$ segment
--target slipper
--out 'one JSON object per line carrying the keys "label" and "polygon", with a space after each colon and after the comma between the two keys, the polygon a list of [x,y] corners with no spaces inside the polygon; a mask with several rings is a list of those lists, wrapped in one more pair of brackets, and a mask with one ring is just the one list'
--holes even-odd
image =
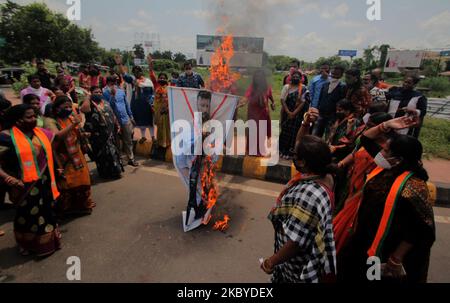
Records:
{"label": "slipper", "polygon": [[26,250],[25,249],[20,247],[19,249],[19,253],[23,256],[29,256],[31,255],[30,251]]}

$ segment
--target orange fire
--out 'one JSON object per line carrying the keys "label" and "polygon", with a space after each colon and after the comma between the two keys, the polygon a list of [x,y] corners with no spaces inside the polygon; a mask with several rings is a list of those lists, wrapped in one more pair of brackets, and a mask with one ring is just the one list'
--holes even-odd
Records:
{"label": "orange fire", "polygon": [[229,225],[228,222],[230,221],[230,217],[227,215],[225,215],[223,221],[217,221],[214,225],[213,229],[215,230],[222,231],[222,232],[228,229]]}
{"label": "orange fire", "polygon": [[210,156],[206,156],[204,161],[204,165],[203,172],[201,177],[202,191],[202,199],[207,202],[207,209],[212,208],[216,204],[218,197],[218,192],[216,183],[214,177],[215,177],[214,166]]}
{"label": "orange fire", "polygon": [[217,92],[230,93],[234,93],[235,83],[240,77],[239,73],[233,72],[230,68],[230,62],[234,55],[233,37],[232,35],[224,36],[221,44],[215,51],[211,58],[211,66],[209,70],[210,74],[209,86],[211,90]]}

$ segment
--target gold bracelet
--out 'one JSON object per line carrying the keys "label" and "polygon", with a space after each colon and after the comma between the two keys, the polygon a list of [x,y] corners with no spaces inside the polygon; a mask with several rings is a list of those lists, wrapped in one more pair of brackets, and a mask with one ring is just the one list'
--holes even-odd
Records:
{"label": "gold bracelet", "polygon": [[394,261],[392,257],[390,257],[388,261],[390,263],[395,266],[402,266],[402,263],[398,263]]}

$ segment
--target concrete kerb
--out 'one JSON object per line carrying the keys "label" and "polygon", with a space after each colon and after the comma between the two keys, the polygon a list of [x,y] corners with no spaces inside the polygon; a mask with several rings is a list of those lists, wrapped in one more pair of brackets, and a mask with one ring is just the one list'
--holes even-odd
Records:
{"label": "concrete kerb", "polygon": [[[280,164],[268,167],[261,165],[261,158],[246,156],[220,156],[217,165],[218,171],[227,174],[242,176],[266,181],[284,184],[288,182],[296,172],[294,165]],[[153,148],[151,141],[147,141],[143,144],[138,144],[134,141],[135,151],[136,155],[146,158],[166,162],[173,162],[171,149]],[[435,206],[450,208],[450,184],[440,183],[434,183],[428,182],[431,197],[435,202]]]}

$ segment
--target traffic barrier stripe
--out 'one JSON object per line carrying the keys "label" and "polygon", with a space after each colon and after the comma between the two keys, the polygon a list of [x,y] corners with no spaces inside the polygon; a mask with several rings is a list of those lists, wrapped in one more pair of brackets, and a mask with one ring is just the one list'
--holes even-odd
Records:
{"label": "traffic barrier stripe", "polygon": [[[237,169],[244,177],[255,178],[262,180],[266,180],[267,170],[268,172],[267,166],[261,166],[261,158],[255,157],[244,157],[241,169]],[[149,158],[151,153],[152,145],[152,141],[147,141],[142,144],[136,143],[136,154],[144,157]],[[430,203],[435,206],[437,199],[437,189],[436,185],[430,182],[427,182],[428,187],[430,196]],[[167,148],[165,155],[165,162],[172,162],[173,158],[171,148]],[[224,157],[219,155],[219,159],[216,165],[218,171],[222,171],[223,167]],[[293,163],[291,166],[291,178],[297,174],[297,171]],[[290,180],[285,180],[286,183]]]}
{"label": "traffic barrier stripe", "polygon": [[262,166],[261,163],[261,158],[257,157],[245,157],[243,163],[243,176],[246,177],[251,177],[259,179],[264,180],[266,175],[267,170],[267,166]]}

